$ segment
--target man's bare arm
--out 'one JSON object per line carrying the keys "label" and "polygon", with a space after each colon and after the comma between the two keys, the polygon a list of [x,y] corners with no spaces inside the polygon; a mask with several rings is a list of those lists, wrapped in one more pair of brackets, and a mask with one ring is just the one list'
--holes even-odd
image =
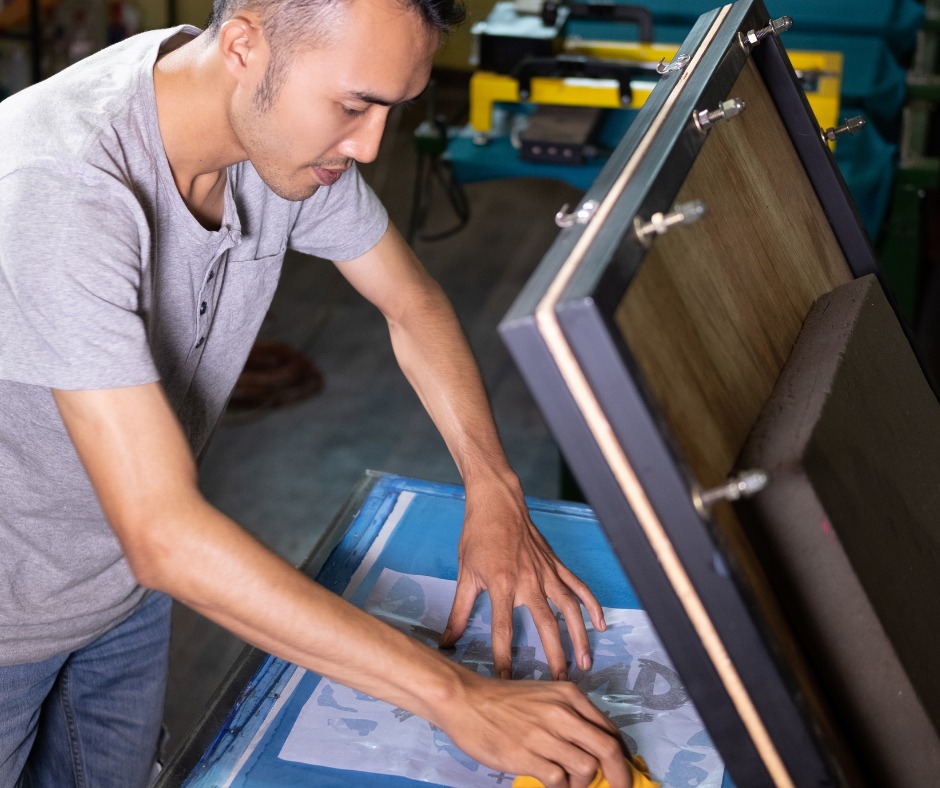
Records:
{"label": "man's bare arm", "polygon": [[159,384],[97,391],[53,391],[59,410],[111,524],[140,583],[165,592],[262,649],[416,713],[442,727],[460,747],[479,760],[506,771],[530,772],[553,785],[586,785],[597,761],[624,786],[629,784],[611,725],[574,687],[489,681],[471,673],[331,594],[275,555],[201,497],[188,444]]}
{"label": "man's bare arm", "polygon": [[579,668],[588,669],[591,664],[589,643],[579,604],[583,603],[598,631],[605,628],[602,609],[588,587],[561,563],[529,518],[520,485],[503,451],[477,366],[449,301],[392,226],[377,246],[361,258],[338,266],[350,282],[382,311],[388,321],[396,358],[442,435],[466,485],[467,511],[459,548],[459,571],[456,598],[441,645],[452,645],[464,631],[476,596],[486,588],[493,606],[493,649],[497,676],[511,676],[512,608],[521,605],[528,607],[539,632],[553,677],[566,678],[567,667],[556,620],[547,600],[551,600],[565,617]]}

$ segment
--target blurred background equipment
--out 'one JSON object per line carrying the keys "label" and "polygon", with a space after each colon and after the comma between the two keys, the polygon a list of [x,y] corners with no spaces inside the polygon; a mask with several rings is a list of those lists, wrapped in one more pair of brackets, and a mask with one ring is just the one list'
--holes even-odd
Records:
{"label": "blurred background equipment", "polygon": [[[507,177],[545,177],[561,179],[583,190],[589,187],[658,79],[656,65],[670,62],[699,14],[716,5],[708,0],[649,0],[645,2],[556,3],[552,0],[505,0],[495,3],[486,17],[471,27],[469,124],[452,130],[447,154],[456,175],[463,183]],[[836,162],[889,275],[907,320],[915,323],[925,288],[923,267],[924,239],[937,182],[936,135],[932,118],[940,84],[937,41],[939,13],[937,0],[838,0],[823,4],[808,0],[778,1],[768,4],[771,14],[792,17],[793,26],[782,39],[822,130],[841,127],[848,118],[863,118],[864,132],[842,135],[833,147]],[[543,160],[532,160],[531,147],[523,144],[530,124],[543,127],[543,116],[550,111],[553,125],[560,130],[559,116],[577,117],[576,109],[545,109],[552,108],[594,107],[601,117],[581,155],[547,155],[548,145],[539,145]],[[565,149],[565,141],[559,138],[556,153]]]}

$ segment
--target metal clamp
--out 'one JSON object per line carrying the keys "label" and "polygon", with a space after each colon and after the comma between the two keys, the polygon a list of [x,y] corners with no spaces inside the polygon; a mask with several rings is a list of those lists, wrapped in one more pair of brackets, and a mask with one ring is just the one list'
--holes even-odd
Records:
{"label": "metal clamp", "polygon": [[771,20],[767,26],[759,29],[753,29],[744,34],[739,34],[739,39],[743,48],[748,51],[767,37],[771,35],[778,35],[787,31],[792,27],[793,21],[791,17],[787,16],[783,16],[776,19]]}
{"label": "metal clamp", "polygon": [[862,116],[856,116],[845,121],[842,125],[824,130],[820,130],[824,140],[833,141],[839,136],[846,134],[854,134],[862,130],[867,124],[866,119]]}
{"label": "metal clamp", "polygon": [[729,479],[725,484],[706,490],[693,490],[693,504],[701,516],[708,517],[711,506],[720,501],[733,501],[752,496],[765,488],[771,479],[769,475],[765,470],[753,469],[742,472],[736,476]]}
{"label": "metal clamp", "polygon": [[707,110],[697,111],[693,113],[693,120],[697,128],[702,132],[706,131],[717,122],[723,120],[727,120],[743,112],[746,107],[744,100],[739,98],[732,98],[723,102],[714,110]]}
{"label": "metal clamp", "polygon": [[693,223],[702,217],[707,211],[707,207],[703,201],[697,199],[674,206],[673,210],[667,213],[658,212],[653,214],[647,222],[638,217],[634,218],[634,231],[641,243],[647,247],[651,244],[654,237],[665,233],[673,226]]}
{"label": "metal clamp", "polygon": [[568,203],[564,204],[560,210],[555,215],[555,222],[558,227],[563,228],[567,228],[577,224],[584,225],[588,224],[596,212],[599,206],[599,202],[595,200],[588,200],[573,212],[568,212]]}
{"label": "metal clamp", "polygon": [[656,67],[656,71],[659,75],[664,76],[671,73],[680,72],[684,70],[691,60],[691,56],[687,54],[679,54],[667,65],[664,57]]}

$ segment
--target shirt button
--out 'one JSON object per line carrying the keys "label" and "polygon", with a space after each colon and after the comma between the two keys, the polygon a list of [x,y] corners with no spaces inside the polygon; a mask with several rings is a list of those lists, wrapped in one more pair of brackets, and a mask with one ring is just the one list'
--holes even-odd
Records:
{"label": "shirt button", "polygon": [[199,314],[202,315],[207,311],[207,302],[203,301],[200,306]]}
{"label": "shirt button", "polygon": [[204,343],[205,339],[204,335],[203,337],[200,337],[200,338],[195,345],[195,349],[201,347]]}

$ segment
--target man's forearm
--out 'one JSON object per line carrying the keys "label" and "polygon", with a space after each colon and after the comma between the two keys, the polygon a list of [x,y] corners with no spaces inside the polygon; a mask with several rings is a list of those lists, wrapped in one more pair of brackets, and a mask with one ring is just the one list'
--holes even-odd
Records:
{"label": "man's forearm", "polygon": [[436,284],[429,281],[422,297],[412,301],[408,310],[399,320],[389,319],[391,339],[398,362],[445,441],[470,495],[494,482],[519,490],[518,480],[510,467],[500,440],[477,364],[450,302]]}
{"label": "man's forearm", "polygon": [[488,482],[518,491],[518,481],[510,468],[499,440],[478,367],[449,300],[418,260],[396,229],[392,225],[375,247],[359,259],[342,263],[338,267],[354,287],[381,311],[387,320],[397,360],[447,444],[470,494]]}
{"label": "man's forearm", "polygon": [[[160,523],[165,535],[145,560],[150,568],[142,578],[150,586],[159,588],[257,647],[323,675],[400,706],[441,725],[440,711],[451,706],[462,690],[465,671],[443,657],[328,592],[260,544],[252,536],[206,503],[192,510],[193,521],[166,528],[169,517]],[[153,557],[162,553],[162,561]]]}

